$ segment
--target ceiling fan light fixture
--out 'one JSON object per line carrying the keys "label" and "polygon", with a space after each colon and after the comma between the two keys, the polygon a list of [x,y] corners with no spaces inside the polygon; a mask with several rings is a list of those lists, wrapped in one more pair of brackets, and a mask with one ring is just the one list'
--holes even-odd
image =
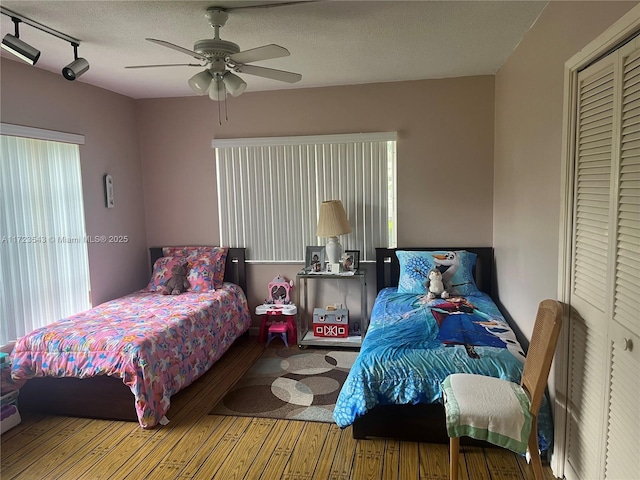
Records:
{"label": "ceiling fan light fixture", "polygon": [[242,94],[246,90],[247,84],[240,77],[236,75],[231,72],[227,72],[223,77],[223,81],[225,86],[227,90],[232,96],[236,97]]}
{"label": "ceiling fan light fixture", "polygon": [[199,95],[205,95],[209,89],[212,83],[213,79],[211,72],[207,69],[195,75],[189,79],[188,83],[190,87],[193,91]]}
{"label": "ceiling fan light fixture", "polygon": [[214,76],[209,89],[209,96],[211,100],[217,101],[221,101],[226,99],[227,95],[227,90],[223,81],[222,77],[218,76]]}

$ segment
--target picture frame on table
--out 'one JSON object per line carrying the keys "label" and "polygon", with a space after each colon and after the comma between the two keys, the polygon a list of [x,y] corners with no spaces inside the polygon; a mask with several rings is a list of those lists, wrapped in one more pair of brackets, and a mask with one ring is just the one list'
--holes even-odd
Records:
{"label": "picture frame on table", "polygon": [[360,257],[360,250],[346,250],[343,256],[342,265],[344,271],[356,271],[359,269]]}
{"label": "picture frame on table", "polygon": [[305,270],[311,272],[318,272],[323,271],[324,267],[325,260],[325,256],[324,247],[320,246],[306,246],[305,265]]}

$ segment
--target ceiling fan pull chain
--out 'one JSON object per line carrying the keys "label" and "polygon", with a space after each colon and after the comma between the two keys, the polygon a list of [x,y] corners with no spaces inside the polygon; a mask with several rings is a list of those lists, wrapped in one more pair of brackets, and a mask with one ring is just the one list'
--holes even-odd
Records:
{"label": "ceiling fan pull chain", "polygon": [[225,117],[225,121],[229,122],[228,121],[227,102],[227,92],[225,83],[224,82],[222,83],[224,90],[224,99]]}

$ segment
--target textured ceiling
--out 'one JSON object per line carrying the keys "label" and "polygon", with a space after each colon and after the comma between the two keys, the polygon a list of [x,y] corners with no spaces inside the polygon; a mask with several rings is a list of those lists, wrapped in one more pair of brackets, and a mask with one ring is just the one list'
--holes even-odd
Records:
{"label": "textured ceiling", "polygon": [[[294,85],[245,74],[241,75],[248,84],[247,91],[253,91],[494,74],[506,60],[545,7],[546,1],[359,1],[324,0],[267,8],[242,8],[230,10],[226,26],[221,29],[220,38],[237,43],[243,51],[273,42],[291,51],[291,56],[254,63],[261,66],[302,73],[302,80]],[[91,69],[78,80],[135,98],[173,97],[194,95],[186,81],[201,68],[179,67],[144,69],[124,69],[126,65],[174,63],[188,63],[195,60],[185,54],[145,41],[145,37],[159,38],[192,50],[194,41],[213,37],[213,31],[204,15],[207,8],[214,5],[233,8],[269,2],[229,1],[20,1],[2,0],[2,6],[81,41],[79,55],[90,61]],[[23,24],[20,29],[20,38],[43,52],[35,67],[59,73],[64,65],[73,60],[73,50],[70,44]],[[9,16],[1,15],[1,34],[13,33],[14,28]],[[2,57],[14,58],[6,52],[2,51]]]}

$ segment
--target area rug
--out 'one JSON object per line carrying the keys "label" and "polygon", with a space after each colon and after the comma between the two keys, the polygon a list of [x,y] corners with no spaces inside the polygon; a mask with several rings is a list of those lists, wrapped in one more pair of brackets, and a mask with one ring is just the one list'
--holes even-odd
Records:
{"label": "area rug", "polygon": [[266,349],[260,358],[232,389],[213,409],[210,414],[298,420],[324,422],[333,422],[333,412],[339,392],[358,353],[357,351],[345,351],[322,349],[300,349],[294,347],[287,349]]}

